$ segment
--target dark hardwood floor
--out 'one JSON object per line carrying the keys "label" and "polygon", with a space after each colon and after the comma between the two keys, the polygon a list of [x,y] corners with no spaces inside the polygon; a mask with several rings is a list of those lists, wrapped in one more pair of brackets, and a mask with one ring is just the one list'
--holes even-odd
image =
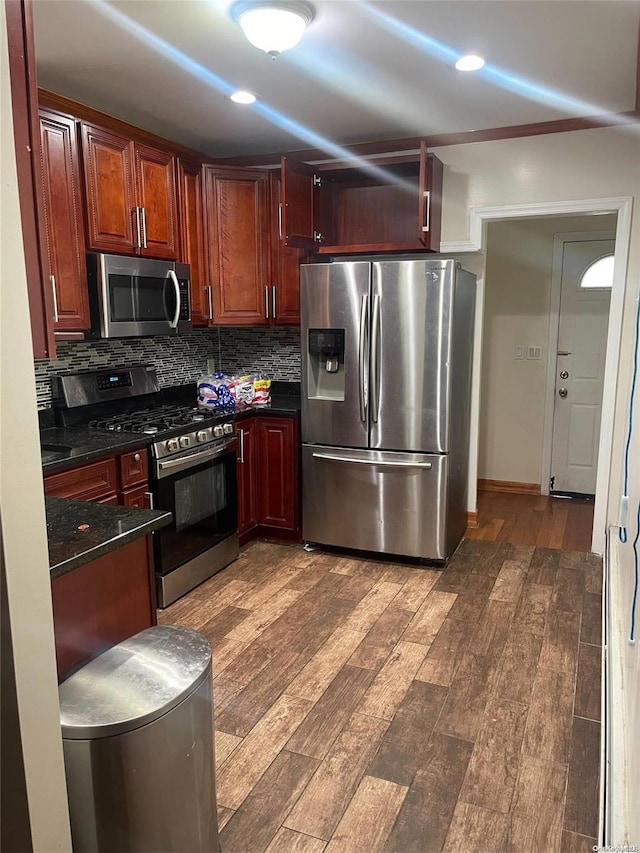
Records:
{"label": "dark hardwood floor", "polygon": [[520,545],[530,545],[549,548],[589,552],[591,547],[594,502],[588,500],[553,498],[548,496],[524,495],[479,490],[478,495],[478,527],[467,530],[466,538],[504,542]]}
{"label": "dark hardwood floor", "polygon": [[260,542],[249,545],[236,562],[163,612],[158,620],[192,626],[210,638],[213,650],[217,795],[223,853],[425,853],[429,851],[589,851],[596,842],[598,809],[601,560],[585,553],[467,538],[445,570],[355,559]]}

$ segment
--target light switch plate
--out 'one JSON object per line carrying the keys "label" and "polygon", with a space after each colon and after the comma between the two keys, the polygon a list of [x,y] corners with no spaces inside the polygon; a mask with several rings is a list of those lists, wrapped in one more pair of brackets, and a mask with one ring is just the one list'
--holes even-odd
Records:
{"label": "light switch plate", "polygon": [[521,345],[517,345],[516,348],[515,354],[515,358],[516,360],[520,360],[524,359],[524,352],[525,348]]}
{"label": "light switch plate", "polygon": [[527,359],[532,360],[540,360],[542,357],[542,347],[538,346],[528,346],[527,351]]}

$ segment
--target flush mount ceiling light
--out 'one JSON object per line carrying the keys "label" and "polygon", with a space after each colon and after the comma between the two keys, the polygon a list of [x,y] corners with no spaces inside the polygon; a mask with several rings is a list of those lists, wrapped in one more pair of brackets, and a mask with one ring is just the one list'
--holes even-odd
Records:
{"label": "flush mount ceiling light", "polygon": [[291,0],[291,2],[268,2],[268,0],[240,0],[231,6],[230,12],[233,18],[242,28],[248,41],[274,58],[282,52],[295,46],[300,40],[308,24],[314,19],[314,8],[302,0]]}
{"label": "flush mount ceiling light", "polygon": [[485,60],[479,56],[473,54],[469,54],[461,57],[456,63],[455,66],[458,70],[465,71],[474,71],[478,70],[484,66]]}
{"label": "flush mount ceiling light", "polygon": [[236,103],[245,105],[252,104],[256,101],[256,96],[249,92],[242,90],[238,90],[229,96],[230,100]]}

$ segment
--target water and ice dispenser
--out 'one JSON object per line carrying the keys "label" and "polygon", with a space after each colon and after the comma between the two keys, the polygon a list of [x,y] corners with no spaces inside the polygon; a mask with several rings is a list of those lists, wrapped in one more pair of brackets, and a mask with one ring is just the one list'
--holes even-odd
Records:
{"label": "water and ice dispenser", "polygon": [[345,330],[337,328],[329,329],[308,329],[308,398],[343,401],[345,397],[345,365],[344,361],[345,341]]}

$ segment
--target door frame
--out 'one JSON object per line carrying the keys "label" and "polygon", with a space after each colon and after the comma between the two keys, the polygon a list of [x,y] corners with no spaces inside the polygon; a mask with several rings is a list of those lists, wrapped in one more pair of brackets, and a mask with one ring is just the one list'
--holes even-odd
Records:
{"label": "door frame", "polygon": [[[617,213],[617,224],[615,236],[614,277],[611,296],[604,379],[603,410],[613,411],[616,397],[619,356],[631,231],[633,197],[596,198],[570,201],[509,205],[470,209],[470,240],[442,244],[441,253],[486,253],[488,222],[525,218],[546,218],[599,213]],[[484,308],[484,273],[477,281],[476,321],[474,335],[474,356],[472,392],[468,501],[468,513],[477,512],[478,449]],[[598,454],[598,467],[591,551],[600,555],[604,554],[608,509],[608,496],[612,457],[613,417],[602,420]]]}
{"label": "door frame", "polygon": [[[557,344],[559,332],[562,274],[564,248],[567,243],[603,240],[615,240],[615,230],[605,231],[561,232],[554,234],[551,289],[549,311],[549,330],[547,344],[547,361],[543,437],[543,446],[541,468],[541,495],[548,495],[551,473],[553,438],[553,421],[556,398],[555,387],[557,360]],[[602,413],[604,409],[601,403],[601,419],[600,428],[602,428]]]}

